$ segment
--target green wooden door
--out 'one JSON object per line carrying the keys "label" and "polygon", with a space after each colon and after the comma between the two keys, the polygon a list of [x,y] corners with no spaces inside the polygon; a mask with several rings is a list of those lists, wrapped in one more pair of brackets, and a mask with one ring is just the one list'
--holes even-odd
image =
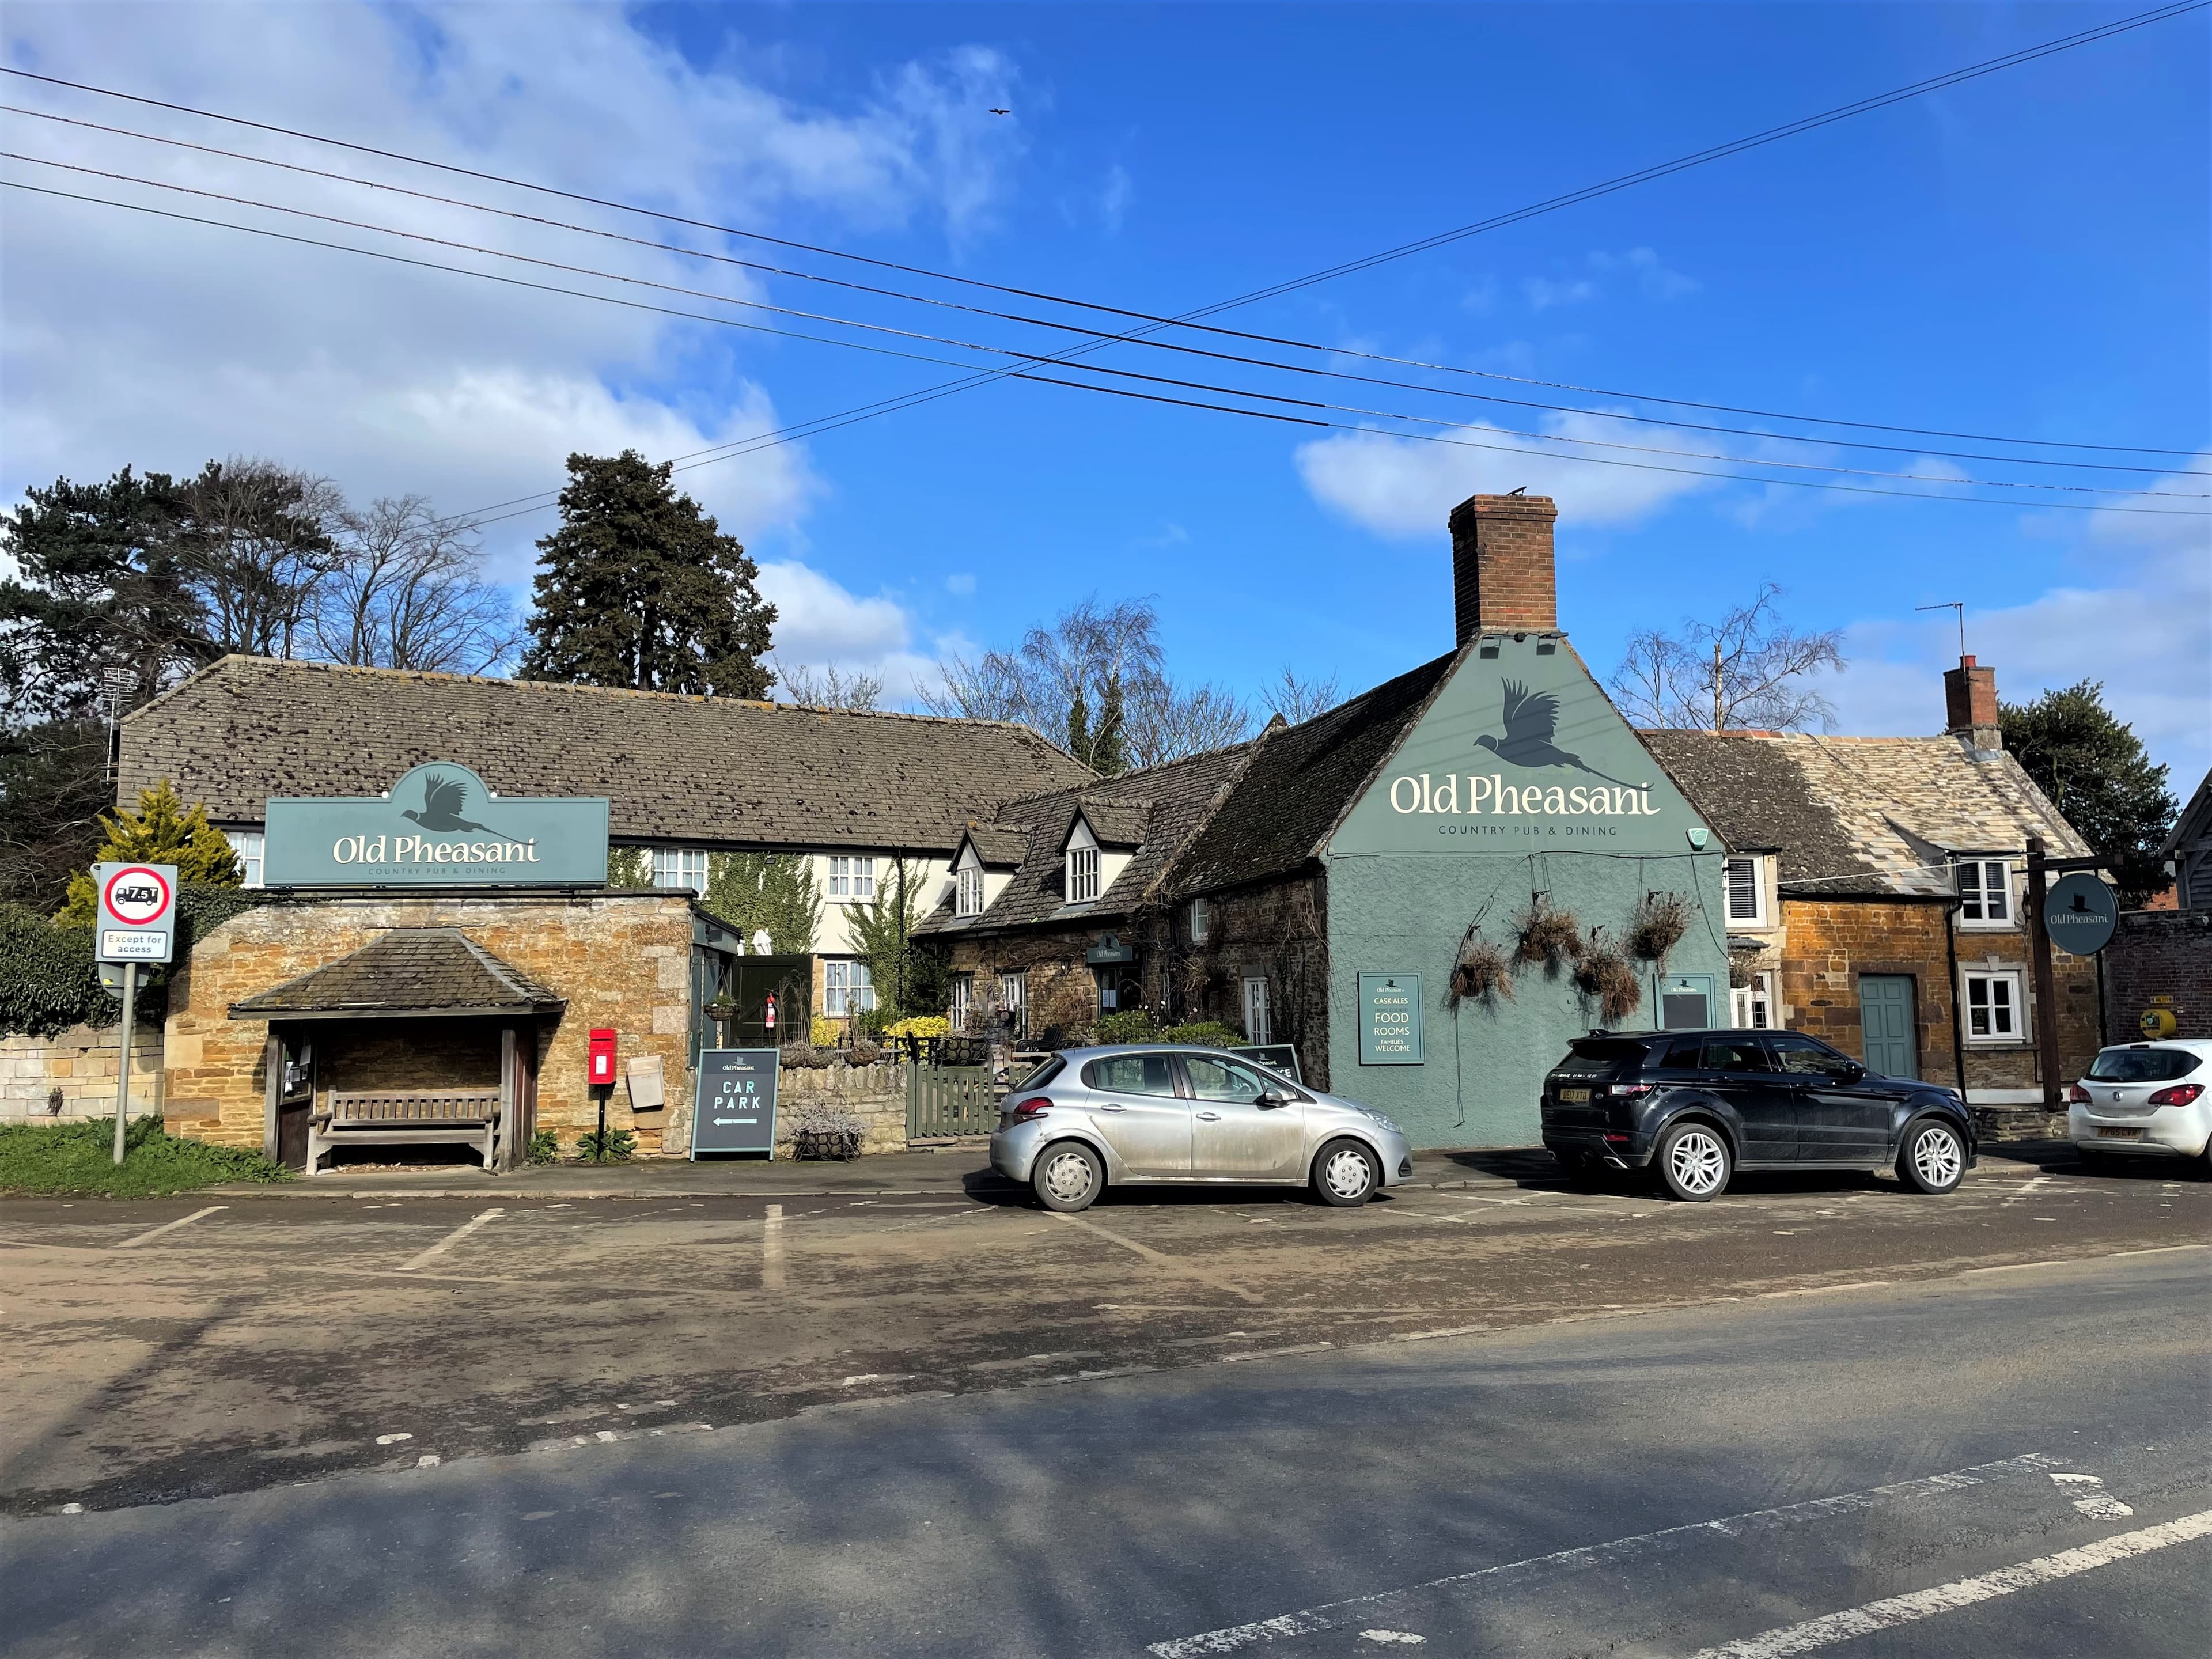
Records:
{"label": "green wooden door", "polygon": [[1863,975],[1859,981],[1863,1060],[1870,1071],[1881,1075],[1908,1079],[1919,1077],[1914,1015],[1914,981],[1908,975]]}

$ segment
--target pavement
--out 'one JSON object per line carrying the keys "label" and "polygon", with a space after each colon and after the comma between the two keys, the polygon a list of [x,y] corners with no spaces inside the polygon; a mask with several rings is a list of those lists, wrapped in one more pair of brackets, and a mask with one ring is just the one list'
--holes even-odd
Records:
{"label": "pavement", "polygon": [[[609,1439],[241,1490],[210,1498],[19,1518],[0,1532],[9,1655],[375,1656],[939,1656],[1513,1655],[1518,1659],[1777,1659],[1783,1654],[2160,1659],[2203,1653],[2212,1564],[2212,1436],[2206,1431],[2205,1251],[2171,1243],[2137,1253],[1486,1330],[1081,1379],[1066,1356],[969,1393],[929,1389],[685,1435]],[[1684,1208],[1581,1224],[1585,1252],[1617,1261],[1685,1254],[1695,1263],[1789,1214],[1841,1255],[1886,1193],[1762,1194],[1680,1237],[1645,1225]],[[1370,1258],[1393,1298],[1468,1301],[1504,1260],[1486,1231],[1378,1220],[1327,1246]],[[2049,1250],[2113,1243],[2094,1187],[2059,1182],[1968,1195],[1968,1223],[2001,1255],[2040,1216]],[[1176,1294],[1250,1324],[1296,1299],[1244,1251],[1203,1255],[1223,1284],[1265,1288],[1260,1312],[1193,1285]],[[1443,1282],[1438,1257],[1385,1243],[1445,1237],[1485,1262],[1475,1279]],[[240,1354],[274,1316],[263,1305],[203,1335]],[[757,1305],[736,1300],[717,1330],[726,1360],[747,1347]],[[1097,1271],[1153,1279],[1146,1258],[1102,1243]],[[393,1365],[433,1362],[398,1320],[384,1328]],[[249,1224],[306,1228],[315,1209],[273,1205]],[[503,1216],[447,1253],[496,1249]],[[1712,1267],[1713,1285],[1749,1282],[1741,1260]],[[1044,1238],[1080,1242],[1079,1228],[1036,1220]],[[1176,1238],[1114,1217],[1152,1247]],[[1002,1237],[979,1263],[1020,1262]],[[829,1269],[794,1249],[794,1279]],[[2019,1198],[2020,1230],[1988,1212]],[[1862,1200],[1824,1228],[1812,1214]]]}

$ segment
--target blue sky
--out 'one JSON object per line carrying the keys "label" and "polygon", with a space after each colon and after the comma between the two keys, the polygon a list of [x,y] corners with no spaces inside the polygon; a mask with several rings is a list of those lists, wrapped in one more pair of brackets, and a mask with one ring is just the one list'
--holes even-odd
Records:
{"label": "blue sky", "polygon": [[[410,7],[100,8],[11,6],[6,62],[931,268],[1156,312],[1182,311],[2125,14],[2128,7],[1939,5]],[[684,475],[763,563],[792,659],[881,668],[900,687],[1087,596],[1157,595],[1175,669],[1249,690],[1285,665],[1364,687],[1449,645],[1447,509],[1466,493],[1526,483],[1559,500],[1562,621],[1601,674],[1635,628],[1716,612],[1775,580],[1793,623],[1846,629],[1853,668],[1831,689],[1847,732],[1933,730],[1955,633],[1915,605],[1966,600],[1970,644],[2011,697],[2095,676],[2188,789],[2212,758],[2212,547],[2204,520],[1820,493],[1314,430],[1006,382]],[[1306,341],[1617,391],[1976,433],[2197,452],[2212,446],[2207,20],[2201,12],[1218,319]],[[422,490],[455,512],[555,485],[568,448],[678,453],[934,384],[936,367],[647,315],[9,192],[4,252],[5,485],[263,453],[331,474],[356,496]],[[852,295],[8,116],[10,148],[810,309],[1024,348],[1043,337],[1003,323]],[[9,101],[544,211],[524,194],[20,83]],[[1940,440],[1893,436],[1904,455],[1732,438],[1735,453],[1926,473]],[[1343,384],[1327,395],[1376,408],[1558,430],[1559,417]],[[1301,392],[1279,378],[1122,346],[1102,363]],[[1953,462],[1978,476],[2205,489],[2208,483]],[[550,514],[490,527],[495,567],[520,579]],[[106,182],[94,192],[298,231],[298,223]],[[1577,418],[1566,430],[1702,450],[1713,440]],[[577,208],[563,216],[655,237],[646,222]],[[1651,404],[1534,392],[1537,399],[1667,415]],[[687,246],[733,252],[757,245],[684,232]]]}

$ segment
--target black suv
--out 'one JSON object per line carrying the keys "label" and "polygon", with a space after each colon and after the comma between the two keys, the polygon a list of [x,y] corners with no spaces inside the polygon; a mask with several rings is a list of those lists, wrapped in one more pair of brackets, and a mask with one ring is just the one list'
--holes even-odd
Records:
{"label": "black suv", "polygon": [[1813,1038],[1784,1031],[1740,1030],[1596,1033],[1572,1042],[1569,1054],[1547,1076],[1541,1103],[1543,1143],[1571,1171],[1591,1175],[1602,1169],[1651,1170],[1668,1194],[1690,1201],[1710,1200],[1725,1188],[1734,1170],[1867,1170],[1893,1166],[1907,1186],[1926,1194],[1948,1193],[1977,1160],[1972,1118],[1954,1091],[1913,1079],[1885,1078]]}

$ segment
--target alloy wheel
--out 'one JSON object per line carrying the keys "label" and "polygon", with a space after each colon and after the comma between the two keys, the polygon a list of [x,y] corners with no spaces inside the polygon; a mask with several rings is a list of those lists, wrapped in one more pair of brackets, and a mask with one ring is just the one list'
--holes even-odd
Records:
{"label": "alloy wheel", "polygon": [[1669,1170],[1682,1190],[1702,1196],[1717,1190],[1726,1173],[1726,1153],[1718,1140],[1706,1131],[1693,1129],[1676,1138],[1669,1152]]}
{"label": "alloy wheel", "polygon": [[1935,1188],[1948,1188],[1962,1174],[1962,1158],[1957,1140],[1948,1131],[1938,1127],[1924,1130],[1916,1139],[1913,1152],[1914,1168],[1923,1182]]}

